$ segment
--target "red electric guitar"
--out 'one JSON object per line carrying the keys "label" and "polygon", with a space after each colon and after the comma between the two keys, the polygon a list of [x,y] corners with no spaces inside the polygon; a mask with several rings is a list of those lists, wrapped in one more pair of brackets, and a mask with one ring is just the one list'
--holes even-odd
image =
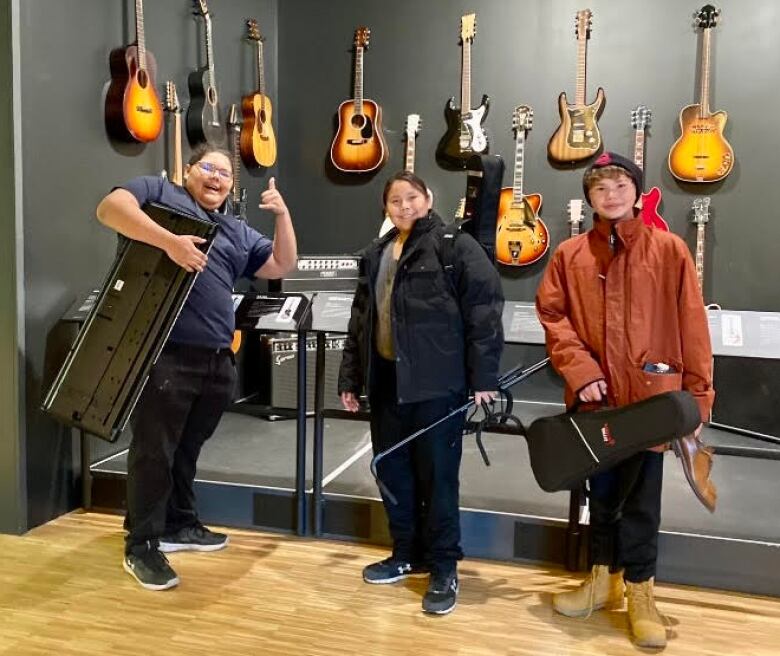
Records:
{"label": "red electric guitar", "polygon": [[[651,110],[643,105],[638,105],[631,113],[631,124],[635,131],[634,162],[644,173],[644,155],[645,131],[650,124],[651,116]],[[662,198],[661,192],[658,187],[654,187],[646,193],[642,193],[641,198],[642,205],[640,214],[645,225],[669,232],[669,226],[657,211]]]}

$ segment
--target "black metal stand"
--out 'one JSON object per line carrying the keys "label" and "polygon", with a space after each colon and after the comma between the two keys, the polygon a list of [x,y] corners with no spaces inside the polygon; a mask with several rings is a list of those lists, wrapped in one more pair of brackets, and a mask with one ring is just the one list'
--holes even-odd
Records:
{"label": "black metal stand", "polygon": [[296,512],[296,534],[302,536],[306,534],[306,495],[305,491],[306,473],[306,437],[307,403],[306,334],[306,330],[299,330],[297,334],[297,405],[296,456],[295,496]]}
{"label": "black metal stand", "polygon": [[79,429],[81,470],[81,485],[82,507],[85,511],[91,509],[92,503],[92,485],[91,462],[91,452],[89,438],[88,434],[82,429]]}
{"label": "black metal stand", "polygon": [[321,537],[323,530],[323,462],[324,440],[324,389],[325,367],[325,332],[318,332],[316,346],[316,361],[314,413],[313,474],[313,533],[315,537]]}

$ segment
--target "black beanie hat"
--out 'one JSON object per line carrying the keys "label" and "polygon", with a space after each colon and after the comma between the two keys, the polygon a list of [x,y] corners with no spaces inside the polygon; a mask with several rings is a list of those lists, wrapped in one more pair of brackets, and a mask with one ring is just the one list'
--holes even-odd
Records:
{"label": "black beanie hat", "polygon": [[626,173],[632,180],[636,188],[636,200],[638,200],[642,192],[643,186],[643,173],[636,164],[624,157],[613,152],[605,151],[586,169],[583,175],[583,190],[586,201],[590,204],[589,191],[586,182],[589,176],[593,170],[609,166],[616,166],[624,169]]}

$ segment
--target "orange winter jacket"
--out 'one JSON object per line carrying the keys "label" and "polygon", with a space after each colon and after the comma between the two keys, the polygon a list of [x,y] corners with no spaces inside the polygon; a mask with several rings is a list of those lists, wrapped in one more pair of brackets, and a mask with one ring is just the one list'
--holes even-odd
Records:
{"label": "orange winter jacket", "polygon": [[709,419],[714,397],[712,382],[712,352],[707,318],[691,256],[685,243],[677,235],[646,227],[639,217],[611,223],[597,219],[589,232],[564,241],[556,250],[537,291],[536,308],[546,334],[546,343],[554,368],[565,378],[565,403],[571,407],[578,391],[588,384],[602,378],[607,382],[610,405],[620,406],[664,392],[683,389],[691,393],[699,405],[702,421]]}

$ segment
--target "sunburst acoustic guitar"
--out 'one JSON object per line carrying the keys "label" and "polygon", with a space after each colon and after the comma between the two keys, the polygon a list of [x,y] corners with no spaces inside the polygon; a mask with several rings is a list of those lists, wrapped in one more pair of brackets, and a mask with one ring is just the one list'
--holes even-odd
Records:
{"label": "sunburst acoustic guitar", "polygon": [[381,107],[374,101],[363,97],[363,71],[364,51],[369,47],[370,31],[368,27],[360,27],[355,31],[354,42],[355,52],[354,75],[354,98],[342,102],[338,111],[338,128],[330,149],[330,157],[333,164],[338,170],[349,173],[368,173],[378,170],[387,160],[388,152],[383,133]]}
{"label": "sunburst acoustic guitar", "polygon": [[498,220],[496,231],[496,260],[502,264],[514,266],[523,266],[533,264],[543,257],[549,247],[549,234],[546,226],[538,215],[542,202],[541,193],[525,194],[523,187],[525,135],[532,128],[533,112],[528,105],[520,105],[513,111],[513,125],[516,137],[513,186],[501,190],[499,201]]}
{"label": "sunburst acoustic guitar", "polygon": [[272,123],[272,104],[265,92],[265,82],[263,44],[264,40],[259,31],[256,19],[247,19],[247,39],[256,46],[256,72],[258,83],[257,89],[251,94],[242,97],[242,107],[243,122],[240,135],[240,153],[245,164],[251,169],[259,166],[268,167],[272,166],[276,160],[277,152],[277,146]]}
{"label": "sunburst acoustic guitar", "polygon": [[558,103],[561,123],[551,138],[548,147],[548,155],[551,160],[563,163],[569,163],[584,160],[597,153],[601,146],[601,137],[597,122],[605,101],[605,95],[602,87],[598,88],[596,98],[592,104],[586,104],[586,67],[587,43],[590,37],[592,24],[592,13],[590,9],[578,11],[575,20],[578,46],[575,100],[574,104],[569,105],[565,91],[560,94]]}
{"label": "sunburst acoustic guitar", "polygon": [[668,158],[669,169],[676,179],[687,182],[713,182],[725,178],[732,170],[734,163],[733,149],[723,136],[728,114],[724,111],[711,112],[709,106],[711,38],[711,33],[717,22],[720,11],[711,5],[704,5],[697,15],[696,24],[702,31],[702,41],[700,71],[700,102],[683,108],[679,117],[681,135],[671,148]]}
{"label": "sunburst acoustic guitar", "polygon": [[105,121],[108,134],[117,141],[140,142],[150,142],[156,140],[162,130],[163,120],[163,109],[155,86],[156,64],[153,54],[145,48],[143,8],[142,0],[135,0],[136,41],[130,45],[112,50],[109,58],[111,78],[105,101]]}

